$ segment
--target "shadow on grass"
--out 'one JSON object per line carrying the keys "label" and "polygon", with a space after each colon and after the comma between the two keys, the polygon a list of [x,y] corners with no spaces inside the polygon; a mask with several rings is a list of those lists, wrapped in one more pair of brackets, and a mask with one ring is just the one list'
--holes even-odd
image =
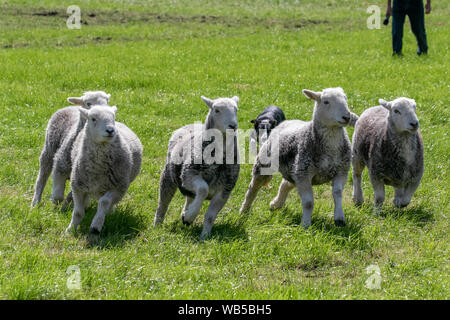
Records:
{"label": "shadow on grass", "polygon": [[366,236],[363,230],[363,225],[350,219],[346,218],[346,225],[339,227],[334,225],[334,219],[327,216],[322,215],[314,217],[312,227],[318,231],[326,234],[332,238],[339,246],[346,248],[352,251],[356,250],[359,251],[371,252],[376,244],[377,240]]}
{"label": "shadow on grass", "polygon": [[[320,229],[328,232],[329,231],[335,232],[337,230],[341,230],[337,233],[341,234],[344,230],[347,235],[359,232],[361,227],[351,223],[347,220],[346,226],[342,227],[335,226],[333,217],[323,215],[314,210],[311,219],[312,227],[315,229]],[[302,212],[301,208],[294,210],[289,207],[284,207],[284,208],[273,211],[273,214],[278,216],[279,221],[286,225],[295,225],[301,226]]]}
{"label": "shadow on grass", "polygon": [[420,205],[403,208],[398,208],[391,205],[385,205],[380,213],[378,213],[379,216],[385,218],[401,219],[405,219],[419,226],[423,226],[429,223],[434,221],[434,217],[432,212],[428,208],[423,205]]}
{"label": "shadow on grass", "polygon": [[[210,235],[206,240],[215,240],[221,242],[228,242],[233,241],[238,239],[248,241],[248,235],[243,225],[241,224],[237,224],[222,222],[223,223],[214,224],[212,231]],[[168,225],[169,226],[168,230],[172,233],[179,234],[189,239],[193,242],[201,242],[200,235],[203,228],[203,224],[196,224],[188,226],[183,225],[181,221],[175,221]]]}
{"label": "shadow on grass", "polygon": [[92,205],[87,211],[79,227],[78,232],[79,236],[86,237],[88,247],[103,249],[122,247],[126,242],[135,238],[142,231],[147,227],[146,223],[140,216],[136,216],[131,208],[123,207],[116,208],[115,210],[106,216],[105,222],[100,235],[94,235],[89,232],[90,225],[96,213],[97,207]]}
{"label": "shadow on grass", "polygon": [[[315,233],[320,233],[329,236],[338,244],[351,250],[361,250],[368,251],[372,250],[372,245],[370,241],[364,237],[363,226],[360,224],[347,218],[345,226],[336,226],[333,217],[328,215],[320,214],[313,212],[312,219],[312,225],[306,230]],[[283,221],[283,224],[297,226],[302,229],[301,222],[302,212],[297,210],[292,210],[291,208],[285,207],[278,212],[279,219]]]}
{"label": "shadow on grass", "polygon": [[347,219],[345,226],[336,226],[333,219],[327,216],[321,215],[313,216],[312,223],[312,227],[318,230],[321,230],[335,236],[347,238],[350,237],[354,237],[360,235],[362,229],[360,225],[353,223]]}

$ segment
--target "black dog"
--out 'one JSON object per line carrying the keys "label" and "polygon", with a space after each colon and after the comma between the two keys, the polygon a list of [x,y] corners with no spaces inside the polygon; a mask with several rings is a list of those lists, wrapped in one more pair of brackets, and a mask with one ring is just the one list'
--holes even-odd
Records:
{"label": "black dog", "polygon": [[285,116],[282,110],[278,106],[271,105],[264,109],[264,110],[260,115],[259,113],[258,117],[254,120],[249,121],[254,124],[254,126],[256,133],[256,139],[259,143],[260,130],[266,130],[266,139],[268,138],[272,129],[273,129],[283,121],[286,120]]}

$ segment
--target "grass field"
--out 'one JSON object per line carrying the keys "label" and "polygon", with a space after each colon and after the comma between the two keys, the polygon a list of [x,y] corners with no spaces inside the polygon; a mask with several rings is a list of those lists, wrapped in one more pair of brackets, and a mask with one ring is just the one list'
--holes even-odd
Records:
{"label": "grass field", "polygon": [[[367,6],[378,3],[384,13],[385,1],[330,0],[280,1],[271,0],[89,1],[0,1],[0,281],[0,299],[449,299],[449,252],[450,158],[449,135],[450,103],[449,1],[432,1],[433,11],[426,18],[429,52],[427,57],[417,57],[415,40],[406,22],[404,41],[404,58],[391,58],[390,27],[370,30],[366,27]],[[285,209],[269,212],[269,202],[276,194],[281,175],[275,176],[270,187],[261,191],[249,216],[243,217],[238,213],[251,177],[251,164],[242,165],[239,180],[230,199],[217,219],[210,240],[199,242],[203,213],[192,227],[183,226],[179,217],[184,201],[180,193],[174,197],[162,228],[151,227],[157,204],[159,176],[165,161],[168,139],[175,128],[205,119],[208,110],[199,97],[239,96],[241,100],[238,116],[241,129],[251,128],[250,121],[268,104],[279,105],[290,119],[311,119],[313,104],[300,93],[305,88],[316,90],[339,85],[348,93],[350,110],[359,114],[382,98],[410,97],[416,99],[425,147],[425,173],[421,184],[409,206],[401,211],[392,205],[393,189],[388,186],[385,207],[379,216],[372,213],[373,192],[366,172],[364,178],[365,205],[359,210],[351,203],[351,175],[343,193],[347,227],[338,228],[332,222],[333,203],[330,185],[315,187],[315,205],[311,229],[300,228],[301,208],[299,197],[292,191]],[[119,107],[117,119],[125,123],[137,133],[144,146],[143,166],[140,174],[114,212],[107,217],[100,240],[92,241],[87,233],[96,208],[95,202],[88,211],[77,236],[64,236],[63,231],[70,222],[71,212],[62,213],[50,203],[51,179],[47,185],[41,206],[31,210],[30,205],[47,121],[55,111],[67,105],[66,97],[81,95],[84,90],[103,90],[112,94],[111,103]],[[68,30],[66,8],[75,3],[81,8],[82,26],[80,30]],[[80,267],[81,290],[69,290],[66,285],[68,266]],[[381,285],[379,289],[368,289],[364,283],[372,275],[365,270],[370,264],[380,267]]]}

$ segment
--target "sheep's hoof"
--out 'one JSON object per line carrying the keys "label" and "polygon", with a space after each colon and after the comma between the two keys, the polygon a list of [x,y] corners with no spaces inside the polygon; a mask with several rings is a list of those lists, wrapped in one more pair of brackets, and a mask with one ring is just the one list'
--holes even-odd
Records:
{"label": "sheep's hoof", "polygon": [[100,231],[94,227],[91,227],[90,229],[90,233],[94,235],[100,235]]}
{"label": "sheep's hoof", "polygon": [[52,198],[51,199],[51,200],[54,205],[58,205],[62,203],[64,199]]}
{"label": "sheep's hoof", "polygon": [[270,202],[270,210],[276,210],[281,208],[282,206],[278,204],[275,200],[274,200]]}
{"label": "sheep's hoof", "polygon": [[302,223],[301,225],[304,230],[307,230],[311,225],[311,223]]}
{"label": "sheep's hoof", "polygon": [[375,203],[373,209],[373,214],[378,215],[380,215],[382,213],[383,207],[383,203]]}
{"label": "sheep's hoof", "polygon": [[352,199],[356,207],[359,208],[361,207],[364,201],[363,200],[359,200],[355,198]]}
{"label": "sheep's hoof", "polygon": [[190,223],[186,221],[185,222],[185,218],[186,217],[182,216],[182,222],[183,224],[188,226],[192,224]]}
{"label": "sheep's hoof", "polygon": [[206,240],[210,237],[210,233],[204,233],[202,232],[200,236],[200,241],[202,242]]}
{"label": "sheep's hoof", "polygon": [[65,201],[64,202],[61,207],[60,212],[63,213],[67,211],[69,207],[69,203]]}
{"label": "sheep's hoof", "polygon": [[395,199],[394,198],[393,203],[397,208],[403,208],[407,206],[408,206],[409,202],[407,203],[402,202],[401,200]]}
{"label": "sheep's hoof", "polygon": [[335,220],[335,222],[334,220],[335,226],[339,227],[343,227],[347,225],[346,224],[345,220]]}

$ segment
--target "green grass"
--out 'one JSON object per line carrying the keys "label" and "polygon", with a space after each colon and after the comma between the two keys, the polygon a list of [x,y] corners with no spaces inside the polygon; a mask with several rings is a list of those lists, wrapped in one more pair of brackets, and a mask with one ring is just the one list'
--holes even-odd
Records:
{"label": "green grass", "polygon": [[[405,24],[404,58],[391,58],[390,28],[366,29],[367,5],[355,0],[258,1],[78,1],[84,22],[81,30],[67,30],[65,10],[73,1],[0,1],[0,113],[0,299],[356,299],[449,299],[449,186],[450,148],[448,142],[450,112],[449,105],[449,1],[433,2],[433,11],[426,19],[430,50],[428,57],[417,57],[414,37]],[[315,90],[340,85],[348,95],[350,108],[358,114],[377,103],[379,98],[389,99],[404,96],[416,99],[425,147],[425,172],[422,182],[409,207],[400,211],[392,206],[393,190],[388,186],[384,211],[379,216],[372,213],[373,194],[366,172],[364,179],[365,205],[359,210],[351,203],[351,176],[343,192],[347,226],[339,229],[333,225],[333,203],[330,185],[315,187],[315,205],[311,229],[300,228],[301,210],[299,197],[293,192],[282,210],[271,212],[267,207],[279,187],[280,175],[275,176],[270,188],[261,191],[249,216],[240,216],[238,212],[251,177],[251,164],[242,165],[240,177],[230,199],[217,219],[210,240],[199,242],[203,213],[192,227],[183,226],[179,217],[184,201],[179,193],[174,197],[162,228],[151,227],[157,204],[159,176],[165,160],[168,139],[174,129],[205,118],[207,110],[199,95],[211,97],[239,95],[240,99],[239,122],[242,129],[251,128],[250,122],[266,105],[275,104],[283,108],[288,118],[311,119],[313,105],[300,92],[305,88]],[[100,240],[92,241],[87,232],[96,208],[94,203],[84,219],[78,236],[62,236],[72,216],[69,212],[61,213],[49,202],[51,179],[47,185],[41,207],[29,209],[47,122],[52,113],[66,105],[66,98],[95,88],[112,94],[111,103],[119,106],[118,120],[124,122],[138,134],[144,146],[142,171],[114,212],[107,217]],[[368,265],[379,265],[381,272],[381,289],[371,290],[365,287]],[[66,269],[73,264],[81,269],[82,290],[68,290]]]}

